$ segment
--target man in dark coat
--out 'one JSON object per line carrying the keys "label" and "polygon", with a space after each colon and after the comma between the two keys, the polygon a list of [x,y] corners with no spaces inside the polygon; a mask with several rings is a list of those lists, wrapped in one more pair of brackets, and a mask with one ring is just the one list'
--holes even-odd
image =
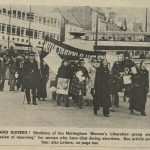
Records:
{"label": "man in dark coat", "polygon": [[107,60],[103,59],[105,60],[102,60],[100,67],[97,69],[96,74],[94,89],[95,89],[94,106],[94,112],[95,116],[97,113],[97,109],[98,111],[99,107],[103,107],[103,114],[105,117],[109,117],[109,109],[111,106],[110,89],[110,74],[107,64]]}
{"label": "man in dark coat", "polygon": [[6,74],[5,76],[6,72],[6,67],[7,69],[5,55],[3,53],[0,55],[0,91],[3,91],[4,87],[5,79]]}
{"label": "man in dark coat", "polygon": [[15,91],[16,81],[16,77],[15,76],[17,69],[16,57],[14,57],[12,56],[9,60],[7,66],[8,64],[9,72],[9,79],[10,91]]}
{"label": "man in dark coat", "polygon": [[26,99],[27,97],[27,103],[30,104],[31,100],[30,91],[31,89],[32,95],[32,101],[34,105],[37,105],[36,100],[36,96],[37,88],[39,84],[40,78],[40,68],[36,60],[35,59],[35,54],[32,52],[30,52],[29,55],[29,59],[28,59],[24,62],[23,69],[23,85],[25,89]]}

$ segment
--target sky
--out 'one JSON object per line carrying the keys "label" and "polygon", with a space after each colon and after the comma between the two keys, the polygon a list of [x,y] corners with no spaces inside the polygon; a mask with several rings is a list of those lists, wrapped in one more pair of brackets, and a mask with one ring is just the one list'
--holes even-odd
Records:
{"label": "sky", "polygon": [[[145,28],[146,8],[144,7],[140,7],[142,8],[138,7],[137,8],[131,7],[132,8],[126,7],[101,7],[104,12],[106,15],[106,17],[108,17],[108,13],[114,11],[116,14],[116,18],[122,17],[126,17],[128,26],[128,28],[132,28],[133,24],[133,22],[141,23],[143,24],[143,28]],[[37,5],[32,5],[31,7],[32,11],[40,15],[44,15],[48,16],[55,7],[55,6],[46,5],[48,6]],[[24,9],[28,11],[30,10],[30,6],[28,5],[16,5],[18,6],[13,5],[12,7],[16,8],[17,6],[17,9],[24,10]],[[148,21],[150,24],[150,8],[149,6],[148,13]],[[10,6],[8,5],[7,5],[8,7]],[[2,8],[2,5],[1,6]]]}

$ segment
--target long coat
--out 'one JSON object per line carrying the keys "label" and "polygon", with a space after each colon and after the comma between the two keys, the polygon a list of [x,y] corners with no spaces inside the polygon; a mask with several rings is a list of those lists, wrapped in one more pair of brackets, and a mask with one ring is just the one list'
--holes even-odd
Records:
{"label": "long coat", "polygon": [[132,82],[133,80],[132,88],[130,105],[130,109],[135,109],[136,111],[143,112],[145,111],[145,106],[147,98],[147,94],[149,90],[149,74],[148,70],[144,69],[146,70],[140,69],[137,74],[132,76]]}
{"label": "long coat", "polygon": [[42,98],[46,98],[47,97],[47,93],[46,86],[49,76],[49,69],[48,65],[43,65],[43,63],[41,63],[40,74],[41,75],[40,78],[41,76],[40,80],[37,90],[37,97]]}
{"label": "long coat", "polygon": [[27,88],[29,89],[33,89],[35,88],[36,90],[39,84],[40,78],[40,73],[39,71],[37,62],[34,60],[32,63],[30,60],[26,60],[24,63],[23,68],[23,86],[26,90]]}
{"label": "long coat", "polygon": [[108,67],[99,67],[96,72],[95,85],[94,84],[95,92],[94,101],[94,105],[96,105],[96,107],[107,107],[107,108],[111,107],[110,91],[110,75]]}
{"label": "long coat", "polygon": [[78,95],[86,96],[86,80],[82,81],[80,81],[76,75],[76,74],[78,71],[82,71],[84,77],[87,79],[89,76],[87,69],[83,66],[78,66],[78,67],[75,71],[72,79],[70,85],[70,89],[69,90],[71,95],[79,96]]}

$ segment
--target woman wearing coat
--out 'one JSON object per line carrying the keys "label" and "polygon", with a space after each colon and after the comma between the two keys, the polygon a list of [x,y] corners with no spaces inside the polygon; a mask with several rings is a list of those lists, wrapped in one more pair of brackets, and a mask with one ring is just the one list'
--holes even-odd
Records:
{"label": "woman wearing coat", "polygon": [[47,64],[42,60],[41,59],[40,68],[40,73],[41,77],[40,80],[37,90],[37,97],[40,101],[41,100],[45,101],[45,98],[47,98],[47,92],[46,87],[49,76],[49,68]]}
{"label": "woman wearing coat", "polygon": [[143,60],[140,64],[140,67],[137,73],[138,74],[133,75],[132,79],[133,85],[132,90],[130,105],[129,109],[130,109],[132,114],[134,113],[134,109],[135,110],[141,113],[142,116],[146,116],[145,109],[145,107],[147,99],[147,94],[149,91],[149,72],[146,68],[146,64]]}
{"label": "woman wearing coat", "polygon": [[97,115],[97,110],[100,108],[98,107],[103,107],[103,114],[105,117],[109,117],[109,109],[111,106],[110,89],[110,72],[108,66],[107,60],[105,59],[101,61],[101,64],[100,67],[97,69],[96,74],[94,89],[95,88],[94,107],[94,114]]}
{"label": "woman wearing coat", "polygon": [[[61,65],[59,69],[58,70],[56,78],[56,79],[58,83],[58,78],[61,78],[70,79],[70,70],[68,62],[69,61],[63,60]],[[61,94],[57,94],[57,105],[60,105],[62,100],[65,102],[65,106],[68,107],[69,105],[69,96],[67,95]]]}

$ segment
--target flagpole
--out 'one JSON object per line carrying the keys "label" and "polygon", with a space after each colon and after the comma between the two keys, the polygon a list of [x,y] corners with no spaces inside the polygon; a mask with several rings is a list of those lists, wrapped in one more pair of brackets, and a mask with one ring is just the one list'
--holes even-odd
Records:
{"label": "flagpole", "polygon": [[31,4],[30,6],[30,10],[29,15],[30,13],[29,18],[29,34],[28,38],[29,42],[28,51],[30,51],[30,48],[29,48],[31,45],[30,40],[30,36],[31,32],[30,34],[31,26]]}
{"label": "flagpole", "polygon": [[96,18],[96,33],[95,42],[95,46],[97,46],[98,34],[98,17],[99,7],[97,7]]}
{"label": "flagpole", "polygon": [[10,48],[10,28],[11,16],[11,6],[10,4],[10,8],[9,12],[10,10],[9,18],[8,31],[8,52]]}

